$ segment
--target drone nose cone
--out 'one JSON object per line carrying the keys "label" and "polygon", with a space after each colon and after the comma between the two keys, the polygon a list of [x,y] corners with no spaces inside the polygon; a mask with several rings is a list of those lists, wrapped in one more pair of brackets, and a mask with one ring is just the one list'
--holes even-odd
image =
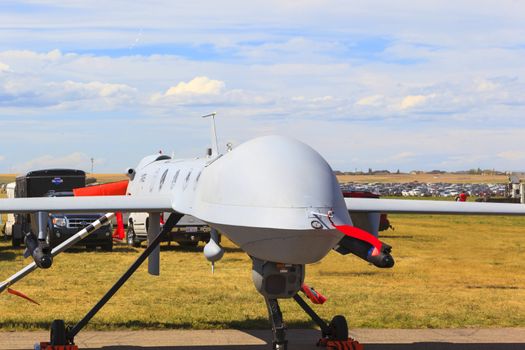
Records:
{"label": "drone nose cone", "polygon": [[320,219],[318,214],[325,215],[331,210],[334,214],[333,221],[342,224],[352,224],[337,180],[331,168],[319,153],[300,141],[280,136],[268,136],[255,139],[239,146],[212,163],[203,171],[197,195],[199,199],[193,209],[196,216],[209,223],[224,233],[250,255],[265,260],[292,263],[309,263],[317,261],[327,254],[341,238],[341,233],[331,227],[328,220]]}
{"label": "drone nose cone", "polygon": [[[250,213],[258,213],[243,218],[256,227],[284,227],[285,221],[278,225],[279,215],[285,215],[278,209],[290,209],[303,210],[301,223],[289,223],[292,229],[311,228],[311,221],[306,220],[306,212],[322,210],[326,212],[332,208],[337,215],[342,214],[342,222],[349,223],[345,205],[340,188],[331,168],[322,156],[309,146],[297,140],[280,136],[267,136],[254,139],[239,146],[210,165],[203,174],[206,178],[201,189],[201,202],[239,209],[239,216],[249,208],[257,208]],[[296,224],[302,227],[292,227]]]}
{"label": "drone nose cone", "polygon": [[[332,206],[335,199],[340,197],[340,190],[331,168],[321,155],[307,145],[297,140],[280,136],[267,136],[258,138],[241,145],[233,151],[227,154],[220,160],[221,166],[220,173],[216,179],[217,183],[214,201],[218,201],[225,204],[262,207],[299,207]],[[218,186],[219,181],[226,182],[230,186]]]}

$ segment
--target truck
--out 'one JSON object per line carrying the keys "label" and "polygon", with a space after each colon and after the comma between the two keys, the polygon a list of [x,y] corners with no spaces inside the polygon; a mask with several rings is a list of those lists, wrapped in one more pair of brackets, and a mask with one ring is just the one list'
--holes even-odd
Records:
{"label": "truck", "polygon": [[[72,189],[86,186],[86,175],[84,171],[73,169],[44,169],[32,171],[17,177],[14,193],[14,198],[41,197],[73,196]],[[51,213],[46,228],[46,241],[53,247],[59,244],[104,214],[69,214]],[[12,226],[11,239],[13,247],[20,247],[27,233],[32,232],[37,236],[37,222],[35,214],[14,214],[15,221]],[[95,248],[99,245],[103,250],[111,251],[113,247],[112,232],[112,225],[105,225],[79,243],[89,248]]]}
{"label": "truck", "polygon": [[[353,191],[343,190],[343,197],[346,198],[373,198],[377,199],[380,198],[380,195],[373,193],[369,191]],[[394,229],[393,228],[388,218],[387,214],[383,213],[380,214],[379,222],[379,226],[378,231],[384,231],[389,229],[390,228]]]}
{"label": "truck", "polygon": [[[91,223],[100,218],[104,214],[60,214],[54,213],[49,215],[48,225],[46,231],[46,241],[50,247],[54,247],[66,240]],[[80,243],[90,250],[94,250],[98,245],[104,251],[112,251],[113,247],[112,230],[112,225],[108,224],[103,226],[86,237]],[[60,197],[73,196],[73,192],[69,191],[60,192],[50,191],[44,196],[49,197]]]}
{"label": "truck", "polygon": [[[200,241],[207,242],[210,240],[210,226],[190,215],[184,215],[177,224],[167,236],[165,240],[169,242],[174,241],[183,247],[196,247]],[[149,224],[149,217],[148,213],[130,213],[127,224],[126,238],[127,244],[135,247],[139,247],[143,241],[147,241],[147,231]],[[167,218],[170,213],[163,213],[163,217]]]}
{"label": "truck", "polygon": [[[3,227],[2,231],[5,236],[11,236],[12,234],[12,229],[15,222],[15,218],[14,214],[10,213],[9,212],[6,216],[6,220]],[[16,182],[12,182],[7,184],[6,183],[5,189],[7,197],[8,198],[14,198],[15,189],[16,185]]]}

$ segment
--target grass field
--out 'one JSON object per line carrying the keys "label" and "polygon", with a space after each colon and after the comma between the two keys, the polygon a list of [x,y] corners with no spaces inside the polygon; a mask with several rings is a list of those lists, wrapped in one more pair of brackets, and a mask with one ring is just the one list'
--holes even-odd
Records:
{"label": "grass field", "polygon": [[[391,215],[391,221],[397,230],[385,232],[383,239],[394,247],[396,266],[389,270],[380,270],[354,257],[330,253],[322,262],[308,266],[306,282],[314,286],[329,298],[327,304],[314,307],[325,319],[340,313],[348,317],[350,327],[423,328],[460,327],[525,327],[525,218]],[[162,246],[161,277],[148,276],[144,265],[94,319],[88,327],[92,329],[140,328],[268,328],[268,322],[264,302],[252,285],[249,257],[226,241],[227,252],[213,275],[200,250],[189,251],[174,247]],[[36,272],[14,287],[39,301],[41,305],[37,306],[8,294],[0,295],[0,330],[46,329],[53,318],[64,318],[69,323],[75,322],[88,310],[136,257],[141,250],[118,245],[113,253],[75,251],[60,255],[50,270]],[[21,256],[21,251],[13,251],[6,242],[0,242],[0,280],[28,263]],[[281,303],[285,319],[290,327],[313,327],[307,316],[289,299]]]}

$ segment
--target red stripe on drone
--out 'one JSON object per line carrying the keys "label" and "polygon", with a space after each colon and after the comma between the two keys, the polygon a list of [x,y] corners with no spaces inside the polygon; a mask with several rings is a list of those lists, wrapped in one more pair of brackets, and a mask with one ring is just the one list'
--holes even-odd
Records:
{"label": "red stripe on drone", "polygon": [[339,231],[347,236],[361,240],[366,242],[370,244],[375,248],[370,256],[377,256],[380,252],[382,247],[382,243],[373,235],[368,232],[356,227],[345,225],[336,225],[332,223],[335,228]]}

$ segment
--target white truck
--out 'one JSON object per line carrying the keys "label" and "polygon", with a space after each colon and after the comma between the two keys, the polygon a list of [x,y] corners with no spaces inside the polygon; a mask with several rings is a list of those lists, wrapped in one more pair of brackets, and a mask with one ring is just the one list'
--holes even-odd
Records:
{"label": "white truck", "polygon": [[[167,242],[176,241],[180,246],[187,247],[196,247],[200,241],[207,242],[210,240],[210,227],[203,222],[190,215],[184,215],[166,238]],[[142,242],[147,240],[147,232],[149,221],[149,213],[144,213],[135,212],[129,214],[126,236],[126,240],[128,244],[136,247],[140,246]],[[167,219],[170,213],[163,213],[163,218]]]}
{"label": "white truck", "polygon": [[[12,236],[13,228],[14,223],[15,225],[15,217],[13,213],[10,213],[5,216],[7,216],[6,221],[3,227],[3,231],[4,235],[8,236]],[[15,198],[15,192],[16,182],[12,182],[7,184],[5,188],[6,192],[7,198]]]}

